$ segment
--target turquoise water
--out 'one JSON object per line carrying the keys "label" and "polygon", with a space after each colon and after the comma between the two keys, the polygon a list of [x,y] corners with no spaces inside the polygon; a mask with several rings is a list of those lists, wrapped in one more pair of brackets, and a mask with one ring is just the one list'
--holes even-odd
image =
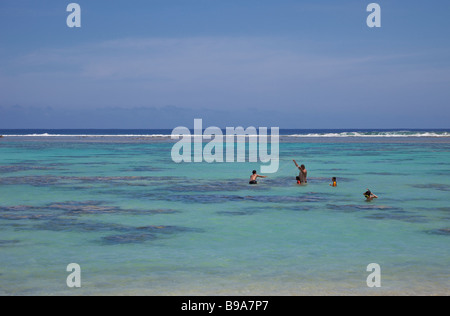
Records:
{"label": "turquoise water", "polygon": [[[280,171],[254,186],[247,185],[250,172],[260,166],[252,163],[176,164],[171,161],[170,153],[173,143],[165,139],[112,138],[25,138],[0,138],[0,295],[88,295],[95,294],[210,295],[399,294],[450,294],[450,138],[344,138],[285,138],[280,145]],[[382,271],[382,287],[373,289],[366,286],[367,266],[378,262]],[[68,263],[79,263],[82,273],[82,288],[67,288]],[[298,173],[291,159],[305,164],[309,173],[309,185],[297,186],[294,178]],[[368,187],[381,198],[366,203],[363,194]],[[338,178],[338,188],[329,187],[333,175]]]}

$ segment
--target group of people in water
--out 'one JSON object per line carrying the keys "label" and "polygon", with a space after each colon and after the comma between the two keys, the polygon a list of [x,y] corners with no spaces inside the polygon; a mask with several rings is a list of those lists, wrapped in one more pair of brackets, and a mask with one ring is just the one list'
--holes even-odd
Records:
{"label": "group of people in water", "polygon": [[[297,183],[299,185],[305,185],[308,183],[307,178],[308,173],[306,168],[303,164],[299,166],[297,162],[294,159],[293,161],[295,165],[299,170],[300,171],[299,176],[296,177]],[[256,170],[254,170],[251,175],[249,184],[254,185],[258,184],[257,178],[267,178],[267,176],[258,175]],[[377,196],[370,191],[372,190],[366,189],[368,190],[364,193],[364,197],[369,201],[370,201],[379,197]],[[337,187],[337,178],[333,176],[331,185],[329,186],[336,187]]]}

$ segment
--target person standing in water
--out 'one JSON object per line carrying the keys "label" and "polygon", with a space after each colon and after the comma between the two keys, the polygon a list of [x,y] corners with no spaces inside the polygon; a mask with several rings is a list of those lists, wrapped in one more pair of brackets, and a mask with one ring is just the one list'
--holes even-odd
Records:
{"label": "person standing in water", "polygon": [[332,178],[332,184],[331,182],[330,186],[335,187],[337,187],[337,178],[335,177]]}
{"label": "person standing in water", "polygon": [[295,160],[293,160],[296,166],[300,171],[300,173],[298,177],[296,177],[298,185],[299,184],[307,184],[307,170],[305,166],[305,165],[302,164],[300,167]]}
{"label": "person standing in water", "polygon": [[257,179],[260,178],[267,178],[267,176],[264,176],[258,175],[256,170],[253,170],[251,177],[250,175],[250,180],[249,184],[254,185],[258,184]]}
{"label": "person standing in water", "polygon": [[378,196],[372,193],[370,189],[366,189],[368,190],[364,193],[365,198],[366,196],[367,201],[372,201],[374,199],[378,199]]}

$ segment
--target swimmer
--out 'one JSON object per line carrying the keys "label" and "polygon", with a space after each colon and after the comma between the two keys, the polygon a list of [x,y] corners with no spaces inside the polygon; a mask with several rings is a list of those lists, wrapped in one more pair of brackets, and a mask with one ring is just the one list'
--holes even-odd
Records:
{"label": "swimmer", "polygon": [[250,180],[249,184],[254,185],[258,184],[257,179],[258,178],[267,178],[267,176],[264,176],[258,175],[256,170],[255,169],[252,173],[251,177],[250,175]]}
{"label": "swimmer", "polygon": [[307,184],[307,171],[305,165],[302,164],[300,167],[295,160],[293,160],[296,166],[300,171],[299,177],[298,175],[296,178],[297,182],[297,184]]}
{"label": "swimmer", "polygon": [[332,178],[332,184],[331,182],[330,186],[335,187],[337,187],[337,178],[335,177]]}
{"label": "swimmer", "polygon": [[367,192],[364,193],[365,198],[366,196],[367,201],[373,201],[371,200],[376,199],[379,197],[374,194],[368,189],[367,188]]}

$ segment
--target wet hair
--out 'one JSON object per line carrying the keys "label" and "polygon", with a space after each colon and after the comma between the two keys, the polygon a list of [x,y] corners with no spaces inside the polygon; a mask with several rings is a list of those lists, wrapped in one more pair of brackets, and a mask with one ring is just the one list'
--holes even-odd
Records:
{"label": "wet hair", "polygon": [[258,172],[255,170],[254,169],[252,173],[255,174]]}
{"label": "wet hair", "polygon": [[333,177],[332,180],[335,181],[338,179],[335,177]]}
{"label": "wet hair", "polygon": [[307,168],[305,166],[305,165],[302,164],[300,168],[303,169]]}

